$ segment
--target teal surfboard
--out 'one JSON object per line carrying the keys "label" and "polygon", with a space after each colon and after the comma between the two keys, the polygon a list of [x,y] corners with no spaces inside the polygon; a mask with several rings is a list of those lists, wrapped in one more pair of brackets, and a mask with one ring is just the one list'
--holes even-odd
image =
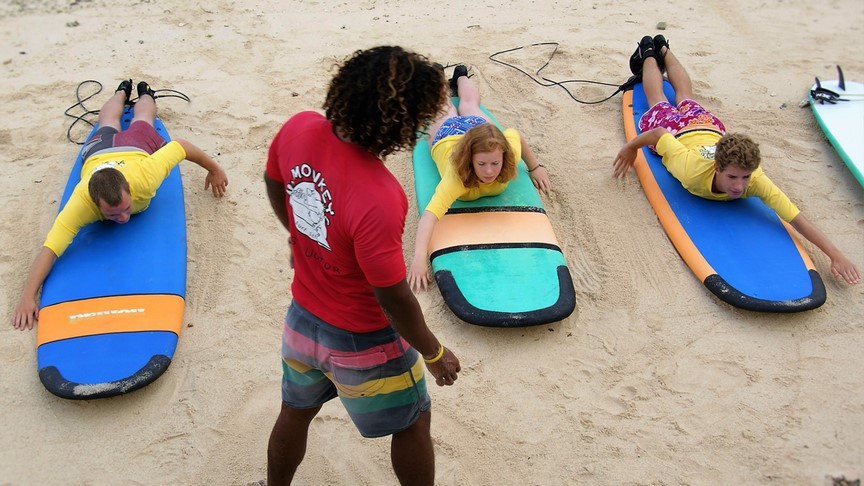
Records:
{"label": "teal surfboard", "polygon": [[[431,268],[444,301],[457,317],[470,324],[493,327],[516,327],[537,325],[562,320],[572,313],[576,306],[574,288],[567,264],[544,208],[523,162],[519,162],[517,177],[502,194],[469,202],[457,201],[437,224],[430,242],[430,256]],[[423,212],[441,179],[430,153],[427,138],[424,134],[419,139],[413,153],[415,187],[419,212]]]}

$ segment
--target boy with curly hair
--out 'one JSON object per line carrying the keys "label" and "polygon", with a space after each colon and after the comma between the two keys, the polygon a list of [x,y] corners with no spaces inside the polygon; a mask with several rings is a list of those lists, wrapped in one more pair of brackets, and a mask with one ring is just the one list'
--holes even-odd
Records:
{"label": "boy with curly hair", "polygon": [[[634,74],[641,77],[648,102],[651,107],[641,118],[639,124],[641,134],[626,143],[616,156],[613,166],[615,177],[623,177],[634,162],[639,149],[645,146],[661,156],[664,166],[690,193],[703,198],[721,201],[753,196],[758,197],[769,207],[830,258],[832,273],[850,284],[857,284],[861,278],[859,270],[822,232],[811,223],[789,199],[762,171],[759,147],[751,138],[743,134],[727,133],[723,123],[693,99],[692,83],[685,69],[670,49],[664,36],[658,35],[653,38],[645,35],[631,58],[630,67]],[[675,90],[677,102],[674,106],[667,100],[663,91],[663,73],[665,69]]]}

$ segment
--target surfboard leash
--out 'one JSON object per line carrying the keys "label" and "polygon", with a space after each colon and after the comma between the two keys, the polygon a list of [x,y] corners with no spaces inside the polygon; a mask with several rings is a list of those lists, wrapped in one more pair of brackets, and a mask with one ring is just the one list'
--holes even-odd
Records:
{"label": "surfboard leash", "polygon": [[[67,130],[67,140],[78,145],[83,145],[86,140],[82,141],[77,141],[73,139],[71,132],[75,125],[80,122],[87,123],[91,128],[95,126],[95,122],[88,118],[97,117],[101,110],[90,110],[85,107],[84,103],[100,93],[103,89],[102,83],[96,80],[89,79],[79,83],[75,91],[76,102],[64,111],[64,115],[74,119]],[[165,88],[154,91],[154,99],[163,98],[179,98],[187,102],[191,102],[191,99],[184,93],[177,90]],[[94,92],[82,98],[82,88],[88,85],[95,85]],[[83,109],[83,113],[77,115],[70,112],[77,108]],[[137,99],[131,100],[130,104],[134,104]]]}
{"label": "surfboard leash", "polygon": [[[638,76],[632,76],[622,84],[609,83],[592,80],[574,79],[559,81],[553,80],[541,75],[541,71],[549,66],[558,49],[560,44],[557,42],[541,42],[503,50],[488,56],[491,61],[501,64],[516,70],[524,74],[530,78],[536,83],[544,87],[557,86],[564,90],[574,101],[583,104],[598,104],[609,100],[619,93],[631,88],[638,80]],[[500,55],[536,46],[554,46],[554,47],[549,57],[546,61],[533,75],[516,66],[496,58]],[[572,83],[594,84],[611,87],[617,87],[616,91],[607,97],[600,100],[588,101],[579,99],[564,85]]]}
{"label": "surfboard leash", "polygon": [[[92,128],[95,124],[85,117],[96,115],[97,117],[100,110],[88,110],[83,104],[101,92],[103,88],[102,84],[98,81],[91,79],[80,82],[76,89],[76,103],[67,108],[64,112],[64,115],[74,120],[67,129],[67,139],[72,142],[78,145],[83,145],[84,141],[77,141],[72,139],[71,131],[78,122],[83,122],[87,124]],[[83,87],[89,84],[96,84],[95,91],[82,99],[81,92]],[[84,114],[76,115],[69,113],[74,109],[79,107],[84,110]]]}

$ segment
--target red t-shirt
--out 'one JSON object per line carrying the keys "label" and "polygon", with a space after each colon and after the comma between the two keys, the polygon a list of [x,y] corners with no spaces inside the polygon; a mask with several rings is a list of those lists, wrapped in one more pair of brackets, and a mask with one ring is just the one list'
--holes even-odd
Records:
{"label": "red t-shirt", "polygon": [[334,135],[331,124],[322,114],[309,111],[296,114],[284,124],[270,146],[266,170],[267,176],[285,185],[290,228],[290,242],[295,268],[292,290],[293,298],[303,307],[321,319],[337,327],[356,332],[368,332],[384,328],[389,324],[373,293],[373,287],[389,287],[404,279],[406,274],[402,244],[402,237],[408,205],[405,193],[398,181],[377,157],[355,145],[343,142]]}

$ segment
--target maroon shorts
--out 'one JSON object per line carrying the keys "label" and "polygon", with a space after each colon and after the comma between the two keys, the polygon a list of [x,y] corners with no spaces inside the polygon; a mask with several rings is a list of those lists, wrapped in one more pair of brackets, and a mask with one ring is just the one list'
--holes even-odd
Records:
{"label": "maroon shorts", "polygon": [[100,127],[86,143],[82,151],[82,156],[84,161],[97,153],[107,151],[142,151],[148,154],[152,154],[164,145],[165,141],[152,125],[142,120],[138,120],[132,123],[127,130],[119,131],[112,127]]}

